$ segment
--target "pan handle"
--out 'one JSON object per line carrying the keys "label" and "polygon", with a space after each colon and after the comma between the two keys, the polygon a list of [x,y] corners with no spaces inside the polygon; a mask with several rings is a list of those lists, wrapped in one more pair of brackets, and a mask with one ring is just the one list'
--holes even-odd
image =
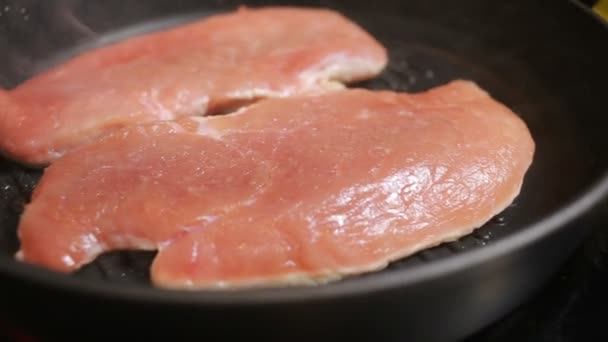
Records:
{"label": "pan handle", "polygon": [[607,21],[608,21],[608,0],[579,0],[581,3],[587,6],[593,10],[594,12]]}
{"label": "pan handle", "polygon": [[606,0],[600,0],[592,7],[595,12],[606,20],[608,21],[608,1]]}

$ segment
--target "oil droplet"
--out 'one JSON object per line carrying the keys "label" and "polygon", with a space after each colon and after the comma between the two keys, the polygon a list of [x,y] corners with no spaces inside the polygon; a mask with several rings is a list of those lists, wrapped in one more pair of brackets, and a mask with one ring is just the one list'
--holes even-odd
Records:
{"label": "oil droplet", "polygon": [[490,241],[492,237],[492,233],[488,231],[489,232],[484,232],[478,231],[473,234],[473,235],[476,241],[479,245],[485,245]]}
{"label": "oil droplet", "polygon": [[449,249],[454,252],[458,252],[464,250],[465,248],[465,246],[460,243],[461,242],[455,241],[454,242],[447,244],[448,249]]}
{"label": "oil droplet", "polygon": [[506,221],[505,217],[501,216],[497,216],[493,218],[492,218],[491,222],[496,225],[502,226],[506,225]]}

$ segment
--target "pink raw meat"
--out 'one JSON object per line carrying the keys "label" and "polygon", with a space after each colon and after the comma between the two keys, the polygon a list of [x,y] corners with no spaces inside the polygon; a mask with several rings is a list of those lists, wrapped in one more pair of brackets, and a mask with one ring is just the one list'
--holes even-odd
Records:
{"label": "pink raw meat", "polygon": [[94,260],[102,252],[120,249],[160,250],[151,268],[153,284],[164,288],[189,289],[324,283],[354,274],[379,270],[392,261],[432,246],[467,235],[507,207],[518,196],[536,147],[525,122],[470,81],[455,81],[423,93],[411,94],[355,89],[322,94],[265,100],[231,115],[205,118],[184,118],[177,121],[135,126],[112,133],[91,144],[83,145],[51,165],[46,171],[22,217],[18,231],[21,243],[19,260],[63,272],[71,272]]}
{"label": "pink raw meat", "polygon": [[228,110],[259,98],[288,96],[296,94],[340,89],[342,84],[369,78],[380,73],[387,63],[385,48],[360,27],[336,12],[323,9],[278,7],[254,8],[241,8],[237,11],[218,15],[157,33],[151,33],[84,53],[65,63],[31,79],[10,91],[0,91],[0,151],[18,161],[37,166],[45,166],[79,144],[126,125],[157,120],[170,120],[184,116],[204,115]]}

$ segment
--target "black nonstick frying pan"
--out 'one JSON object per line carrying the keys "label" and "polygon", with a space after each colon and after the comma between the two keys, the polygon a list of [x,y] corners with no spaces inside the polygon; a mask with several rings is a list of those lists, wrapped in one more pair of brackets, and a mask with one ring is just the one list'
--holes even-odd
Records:
{"label": "black nonstick frying pan", "polygon": [[608,147],[606,133],[608,126],[608,28],[591,12],[575,2],[514,0],[508,1],[465,0],[461,1],[252,1],[142,0],[74,1],[0,0],[0,84],[7,89],[81,50],[240,6],[269,4],[322,6],[340,10],[379,39],[389,50],[391,63],[381,77],[355,86],[416,92],[459,78],[472,79],[524,118],[537,144],[536,156],[520,194],[514,204],[471,236],[430,249],[395,263],[385,270],[322,286],[221,292],[180,292],[156,289],[149,285],[147,270],[153,254],[128,252],[107,254],[75,275],[62,275],[12,261],[18,245],[15,232],[19,215],[40,174],[4,159],[0,163],[0,318],[61,338],[79,329],[79,341],[123,337],[130,332],[143,339],[148,336],[178,340],[182,338],[212,338],[223,341],[233,337],[283,341],[309,340],[438,341],[462,339],[502,316],[540,288],[580,241],[608,191]]}

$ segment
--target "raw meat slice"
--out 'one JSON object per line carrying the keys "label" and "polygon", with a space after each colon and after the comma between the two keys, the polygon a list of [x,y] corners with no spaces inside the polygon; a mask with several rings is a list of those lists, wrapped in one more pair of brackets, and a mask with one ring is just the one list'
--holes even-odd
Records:
{"label": "raw meat slice", "polygon": [[72,272],[104,252],[119,249],[160,249],[152,267],[152,283],[165,288],[190,289],[322,283],[349,275],[381,269],[391,261],[472,232],[510,204],[519,193],[536,147],[524,122],[472,82],[457,80],[423,93],[407,94],[351,89],[331,93],[265,100],[231,115],[188,119],[129,127],[73,150],[47,169],[23,215],[18,232],[21,243],[18,259],[62,272]]}
{"label": "raw meat slice", "polygon": [[45,166],[79,144],[126,125],[156,120],[170,120],[178,117],[210,114],[228,110],[259,98],[289,96],[294,94],[341,89],[343,84],[372,77],[380,73],[387,63],[387,55],[384,47],[359,26],[338,13],[325,9],[278,7],[243,8],[234,12],[215,15],[199,21],[160,32],[147,34],[85,53],[28,81],[11,91],[0,91],[0,150],[12,158],[35,166]]}

